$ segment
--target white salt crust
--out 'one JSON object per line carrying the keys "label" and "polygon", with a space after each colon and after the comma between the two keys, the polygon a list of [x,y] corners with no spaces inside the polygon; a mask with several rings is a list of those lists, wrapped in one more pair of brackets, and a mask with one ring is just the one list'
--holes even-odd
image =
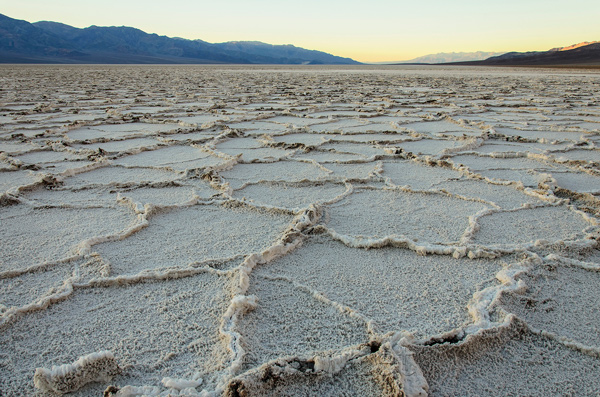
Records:
{"label": "white salt crust", "polygon": [[147,67],[26,67],[2,66],[3,85],[0,117],[0,382],[6,395],[208,396],[275,395],[596,395],[600,365],[598,323],[600,251],[598,245],[600,111],[598,74],[586,71],[538,70],[387,67],[338,68],[241,66]]}

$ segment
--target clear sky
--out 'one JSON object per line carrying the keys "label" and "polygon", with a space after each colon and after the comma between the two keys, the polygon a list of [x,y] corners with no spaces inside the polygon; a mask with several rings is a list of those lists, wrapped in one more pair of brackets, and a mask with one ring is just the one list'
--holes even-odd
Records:
{"label": "clear sky", "polygon": [[416,57],[439,52],[512,51],[544,50],[586,41],[600,41],[600,0],[334,0],[168,0],[0,0],[0,12],[10,17],[31,22],[46,20],[65,23],[80,28],[92,25],[105,26],[133,26],[149,33],[215,42],[255,40],[273,44],[292,44],[301,47],[323,51],[365,62],[409,60]]}

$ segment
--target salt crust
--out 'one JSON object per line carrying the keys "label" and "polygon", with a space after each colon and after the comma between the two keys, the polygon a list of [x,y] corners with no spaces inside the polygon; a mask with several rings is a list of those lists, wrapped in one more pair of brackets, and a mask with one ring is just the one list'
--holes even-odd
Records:
{"label": "salt crust", "polygon": [[[597,150],[600,113],[596,75],[583,73],[468,69],[435,70],[398,68],[342,70],[227,67],[151,69],[102,67],[29,69],[7,66],[0,128],[0,214],[4,254],[0,270],[0,325],[3,337],[0,370],[4,393],[32,395],[34,383],[43,389],[85,395],[132,395],[304,394],[409,395],[496,394],[495,383],[514,394],[595,394],[600,347],[594,335],[598,261],[587,253],[598,248]],[[47,363],[70,362],[74,363],[46,370]],[[565,106],[565,91],[578,89]],[[543,377],[554,381],[533,389]],[[49,81],[57,85],[42,93]],[[87,340],[75,331],[85,329]]]}
{"label": "salt crust", "polygon": [[52,369],[42,368],[37,368],[34,375],[34,383],[37,388],[43,391],[59,394],[64,394],[76,391],[88,383],[93,382],[109,382],[113,376],[117,375],[120,371],[116,361],[112,353],[108,351],[103,351],[89,354],[80,358],[72,364],[66,364],[59,366],[53,366]]}

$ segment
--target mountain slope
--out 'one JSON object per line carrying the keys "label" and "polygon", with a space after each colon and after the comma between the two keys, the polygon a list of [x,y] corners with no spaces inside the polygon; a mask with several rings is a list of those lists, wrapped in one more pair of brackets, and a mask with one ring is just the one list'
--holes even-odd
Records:
{"label": "mountain slope", "polygon": [[214,44],[219,48],[228,51],[233,51],[243,53],[253,54],[260,56],[277,59],[290,59],[296,61],[293,63],[306,63],[305,60],[310,59],[313,64],[319,63],[324,64],[347,64],[356,62],[349,58],[343,58],[319,51],[309,50],[291,45],[273,45],[255,41],[238,41],[234,42],[230,42]]}
{"label": "mountain slope", "polygon": [[169,63],[193,64],[214,63],[257,64],[360,64],[352,59],[339,57],[319,51],[308,50],[289,45],[278,46],[255,42],[237,42],[213,44],[200,40],[190,40],[149,34],[133,27],[106,27],[92,26],[82,29],[56,22],[44,21],[34,23],[13,19],[0,14],[0,63],[16,62],[25,63]]}
{"label": "mountain slope", "polygon": [[511,52],[503,55],[492,57],[482,61],[456,63],[466,65],[486,65],[509,66],[557,66],[580,65],[595,66],[600,65],[600,43],[596,42],[594,43],[580,46],[574,45],[572,49],[554,49],[547,51],[518,53],[520,52]]}
{"label": "mountain slope", "polygon": [[0,51],[5,52],[13,52],[24,56],[28,55],[37,54],[41,56],[64,56],[70,54],[77,54],[76,47],[67,41],[49,32],[39,29],[27,22],[10,18],[0,14]]}

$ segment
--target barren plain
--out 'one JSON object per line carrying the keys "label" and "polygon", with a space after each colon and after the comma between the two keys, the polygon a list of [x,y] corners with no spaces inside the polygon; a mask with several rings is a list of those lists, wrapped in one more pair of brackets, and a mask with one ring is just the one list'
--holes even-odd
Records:
{"label": "barren plain", "polygon": [[401,67],[98,66],[2,65],[0,77],[0,395],[153,396],[237,396],[284,395],[305,396],[596,395],[600,389],[600,200],[600,73],[594,71]]}

